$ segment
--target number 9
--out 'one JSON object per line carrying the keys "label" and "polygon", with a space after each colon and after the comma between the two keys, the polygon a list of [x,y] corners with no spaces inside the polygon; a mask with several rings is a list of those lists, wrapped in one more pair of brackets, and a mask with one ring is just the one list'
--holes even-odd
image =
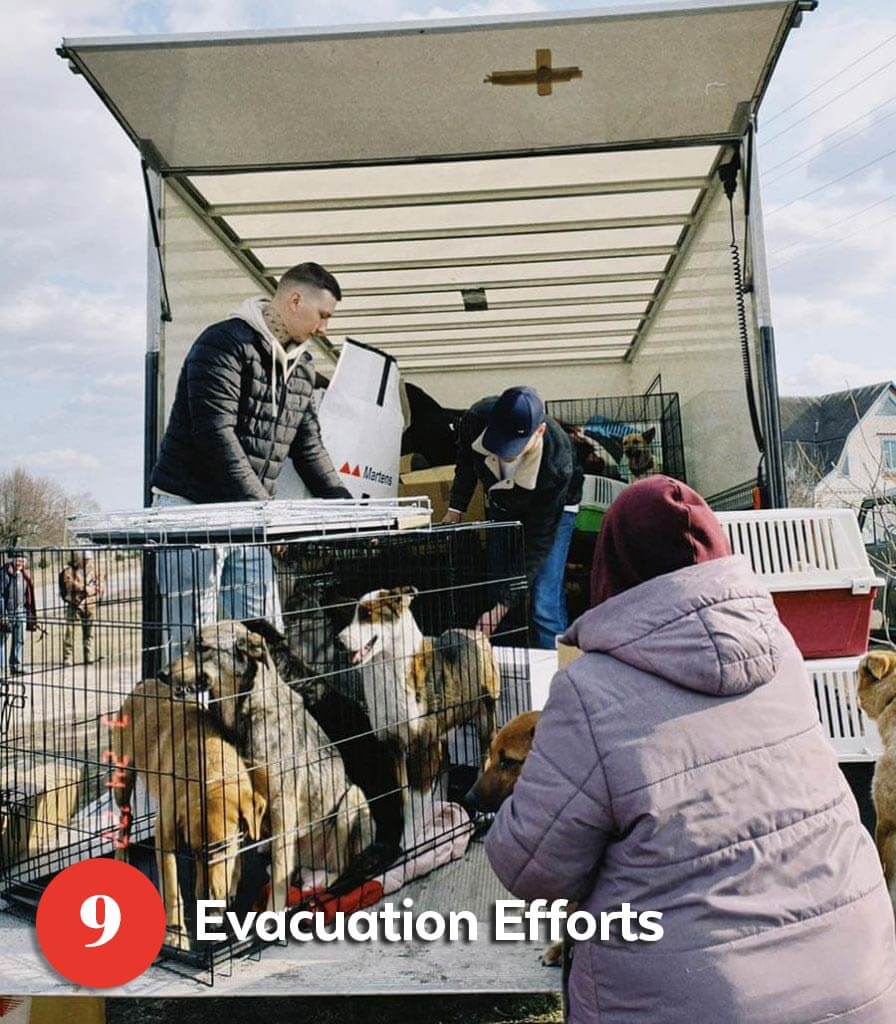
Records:
{"label": "number 9", "polygon": [[[85,944],[85,948],[99,947],[112,940],[119,930],[121,923],[121,914],[120,907],[114,899],[105,895],[95,895],[84,901],[80,908],[80,920],[86,927],[96,930],[102,930],[100,937],[94,942]],[[101,903],[103,908],[103,919],[101,923],[98,917],[98,910]]]}

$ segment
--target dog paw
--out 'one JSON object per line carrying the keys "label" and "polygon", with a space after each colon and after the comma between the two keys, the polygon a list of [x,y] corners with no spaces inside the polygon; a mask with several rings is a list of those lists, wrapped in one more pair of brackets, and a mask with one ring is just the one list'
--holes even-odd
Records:
{"label": "dog paw", "polygon": [[182,928],[169,926],[166,930],[164,944],[175,949],[187,951],[191,950],[191,944],[189,936]]}
{"label": "dog paw", "polygon": [[562,964],[562,954],[563,948],[561,942],[556,942],[545,948],[540,957],[543,966],[558,967]]}

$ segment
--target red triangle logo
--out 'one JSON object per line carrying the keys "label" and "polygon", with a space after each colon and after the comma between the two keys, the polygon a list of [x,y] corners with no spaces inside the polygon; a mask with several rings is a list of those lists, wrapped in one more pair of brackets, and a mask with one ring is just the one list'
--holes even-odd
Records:
{"label": "red triangle logo", "polygon": [[350,466],[347,460],[342,466],[339,471],[340,473],[345,474],[351,475],[352,471]]}
{"label": "red triangle logo", "polygon": [[352,471],[351,475],[352,475],[356,477],[360,477],[361,475],[360,469],[359,465],[356,465]]}

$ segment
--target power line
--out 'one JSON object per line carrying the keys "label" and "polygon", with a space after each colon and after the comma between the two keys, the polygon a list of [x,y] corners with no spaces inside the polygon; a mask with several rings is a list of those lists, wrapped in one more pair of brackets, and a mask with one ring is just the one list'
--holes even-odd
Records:
{"label": "power line", "polygon": [[784,135],[789,133],[792,129],[826,108],[861,85],[896,63],[896,58],[894,58],[851,86],[837,94],[824,103],[812,110],[807,114],[793,122],[777,134],[763,140],[763,145],[767,145]]}
{"label": "power line", "polygon": [[[857,211],[852,211],[844,217],[824,225],[823,230],[825,231],[847,221],[851,221],[869,211],[896,198],[896,193],[880,199]],[[802,239],[775,250],[770,251],[769,256],[774,256],[805,243],[806,239]],[[823,239],[821,235],[816,234],[808,236],[808,240],[822,241]]]}
{"label": "power line", "polygon": [[896,148],[889,151],[833,180],[823,184],[769,211],[768,217],[804,199],[812,196],[834,185],[839,183],[868,168],[896,154]]}
{"label": "power line", "polygon": [[[770,270],[777,270],[797,260],[805,258],[812,258],[820,252],[834,245],[838,245],[846,241],[850,238],[860,233],[867,232],[868,228],[863,227],[832,240],[806,253],[798,254],[782,262],[771,267]],[[896,211],[893,214],[878,222],[876,226],[880,227],[896,218]]]}
{"label": "power line", "polygon": [[799,98],[770,118],[766,123],[771,123],[796,106],[835,80],[851,68],[881,49],[896,38],[896,32],[877,45],[849,63]]}
{"label": "power line", "polygon": [[[784,160],[764,170],[762,176],[763,178],[808,152],[824,144],[845,130],[862,121],[870,115],[896,101],[896,96],[893,96],[864,112],[834,131],[829,133],[814,143],[801,149]],[[893,114],[888,114],[886,117],[867,126],[869,128],[873,127]],[[852,139],[855,135],[847,137]],[[838,142],[836,146],[842,144]]]}
{"label": "power line", "polygon": [[[821,153],[817,154],[806,161],[793,167],[788,171],[783,172],[767,182],[767,184],[773,184],[789,176],[789,174],[804,167],[808,166],[817,160],[838,148],[847,142],[863,134],[867,130],[863,128],[858,131],[851,134]],[[867,127],[870,129],[877,126],[892,117],[896,115],[895,110]]]}

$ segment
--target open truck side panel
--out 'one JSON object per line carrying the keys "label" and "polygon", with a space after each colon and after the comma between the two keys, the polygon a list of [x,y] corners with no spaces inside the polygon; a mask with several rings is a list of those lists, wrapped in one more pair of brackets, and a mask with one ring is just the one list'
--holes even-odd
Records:
{"label": "open truck side panel", "polygon": [[[157,202],[162,261],[150,252],[150,357],[147,460],[164,426],[185,352],[204,325],[227,316],[245,296],[272,290],[285,267],[310,258],[335,271],[345,293],[333,330],[394,353],[404,374],[447,406],[461,406],[513,383],[532,382],[549,400],[643,393],[660,374],[664,390],[680,394],[689,483],[709,496],[755,480],[760,455],[748,412],[732,263],[729,208],[716,171],[737,152],[744,163],[734,198],[736,238],[745,273],[745,330],[773,503],[784,504],[770,318],[755,160],[746,141],[787,34],[814,3],[803,0],[718,0],[712,3],[650,5],[607,11],[315,30],[64,42],[60,52],[85,76],[140,149]],[[537,64],[579,72],[541,95],[531,74]],[[297,111],[289,84],[301,67],[304,99]],[[162,265],[172,317],[161,323]],[[488,77],[510,70],[521,84],[496,86]]]}

